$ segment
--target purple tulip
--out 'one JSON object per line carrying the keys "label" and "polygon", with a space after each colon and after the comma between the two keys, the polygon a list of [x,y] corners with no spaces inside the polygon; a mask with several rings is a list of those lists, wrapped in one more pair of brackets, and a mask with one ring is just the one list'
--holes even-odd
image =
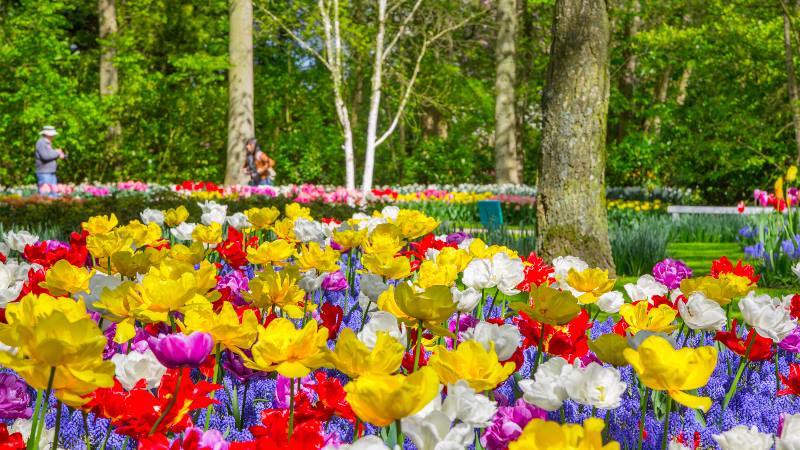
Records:
{"label": "purple tulip", "polygon": [[[222,364],[227,373],[238,379],[241,382],[251,379],[264,377],[268,375],[266,372],[253,370],[244,365],[244,360],[241,356],[229,351],[225,351]],[[251,357],[249,350],[244,350],[245,354],[249,357]]]}
{"label": "purple tulip", "polygon": [[536,418],[541,419],[546,419],[546,412],[539,408],[526,403],[523,399],[519,399],[514,406],[500,407],[492,420],[492,424],[486,428],[484,433],[480,439],[484,447],[488,450],[501,450],[507,448],[509,443],[518,438],[525,426],[532,420]]}
{"label": "purple tulip", "polygon": [[346,277],[342,271],[330,272],[323,281],[321,286],[324,290],[331,291],[342,291],[346,289],[348,285]]}
{"label": "purple tulip", "polygon": [[32,415],[31,400],[28,392],[26,383],[14,374],[8,373],[0,373],[0,419],[29,419]]}
{"label": "purple tulip", "polygon": [[652,272],[655,279],[664,285],[669,289],[675,289],[679,287],[681,280],[692,277],[692,270],[682,261],[669,258],[657,263],[653,268]]}
{"label": "purple tulip", "polygon": [[469,233],[463,232],[457,232],[450,234],[446,237],[446,241],[449,245],[454,243],[458,245],[460,244],[465,240],[472,237]]}
{"label": "purple tulip", "polygon": [[214,344],[213,340],[210,334],[202,332],[192,332],[188,336],[182,333],[178,333],[167,335],[160,335],[156,338],[150,338],[148,341],[149,347],[161,364],[168,368],[191,367],[198,367],[204,362],[211,352]]}
{"label": "purple tulip", "polygon": [[796,327],[793,331],[778,344],[779,347],[784,350],[793,353],[800,353],[800,327]]}

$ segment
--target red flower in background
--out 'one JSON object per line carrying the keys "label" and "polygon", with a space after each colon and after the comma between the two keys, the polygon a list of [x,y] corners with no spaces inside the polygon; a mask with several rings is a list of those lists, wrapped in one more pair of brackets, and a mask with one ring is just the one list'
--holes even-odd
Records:
{"label": "red flower in background", "polygon": [[790,304],[790,314],[792,318],[796,319],[800,318],[800,294],[794,294],[791,299]]}
{"label": "red flower in background", "polygon": [[4,423],[0,423],[0,450],[26,450],[26,444],[21,433],[17,432],[18,433],[9,434],[7,427]]}
{"label": "red flower in background", "polygon": [[39,283],[45,281],[45,269],[34,270],[32,267],[28,272],[28,279],[24,283],[17,300],[22,299],[26,294],[32,293],[37,295],[48,292],[47,290],[39,286]]}
{"label": "red flower in background", "polygon": [[234,228],[229,226],[227,239],[219,244],[215,249],[222,259],[226,261],[231,267],[238,268],[248,264],[247,257],[246,248],[258,245],[258,238],[255,236],[252,237],[245,243],[243,239],[243,234]]}
{"label": "red flower in background", "polygon": [[531,252],[527,259],[520,257],[524,264],[524,280],[516,288],[524,292],[530,292],[531,283],[537,286],[548,284],[552,281],[551,275],[554,271],[554,267],[550,266],[541,258],[537,256],[535,252]]}
{"label": "red flower in background", "polygon": [[551,355],[560,356],[572,363],[575,359],[588,354],[588,337],[586,333],[591,327],[588,311],[582,310],[579,314],[567,324],[560,326],[552,326],[536,321],[523,312],[519,312],[521,317],[513,318],[514,323],[518,326],[523,338],[523,347],[528,348],[532,346],[540,347],[539,343],[544,332],[544,351]]}
{"label": "red flower in background", "polygon": [[719,259],[712,262],[711,275],[714,278],[719,278],[720,274],[731,273],[738,276],[749,278],[751,285],[756,283],[760,279],[760,275],[756,275],[753,266],[747,264],[743,264],[739,259],[735,268],[727,257],[724,256]]}
{"label": "red flower in background", "polygon": [[787,395],[800,395],[800,364],[796,363],[792,363],[789,367],[789,371],[788,376],[780,375],[781,383],[787,387],[776,392],[778,396]]}
{"label": "red flower in background", "polygon": [[328,303],[323,303],[320,309],[320,315],[321,325],[328,329],[329,334],[327,339],[335,339],[340,329],[343,319],[343,311],[342,307]]}
{"label": "red flower in background", "polygon": [[773,340],[761,336],[756,333],[754,328],[750,330],[746,341],[738,337],[736,332],[737,324],[735,319],[732,324],[731,331],[718,331],[714,339],[720,342],[732,351],[740,356],[744,356],[749,345],[754,340],[748,359],[751,361],[757,361],[769,359],[773,355],[772,348]]}

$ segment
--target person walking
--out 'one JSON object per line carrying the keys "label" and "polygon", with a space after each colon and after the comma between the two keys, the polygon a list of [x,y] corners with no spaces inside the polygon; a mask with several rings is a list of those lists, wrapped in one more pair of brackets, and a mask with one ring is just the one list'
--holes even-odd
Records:
{"label": "person walking", "polygon": [[54,149],[52,145],[53,140],[58,134],[56,130],[53,126],[47,125],[40,132],[40,139],[36,142],[35,149],[35,170],[39,192],[42,193],[44,185],[54,185],[58,183],[56,175],[58,160],[66,158],[66,155],[61,148]]}
{"label": "person walking", "polygon": [[275,161],[267,156],[261,149],[255,138],[250,138],[245,142],[246,151],[246,155],[242,171],[250,175],[250,186],[258,186],[271,185],[275,174]]}

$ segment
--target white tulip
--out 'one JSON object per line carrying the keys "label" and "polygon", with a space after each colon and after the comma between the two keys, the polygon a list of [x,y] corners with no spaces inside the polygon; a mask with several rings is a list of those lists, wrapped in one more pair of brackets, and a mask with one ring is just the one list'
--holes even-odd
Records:
{"label": "white tulip", "polygon": [[192,233],[197,224],[193,223],[188,223],[184,222],[175,227],[171,228],[170,232],[176,239],[186,241],[192,241]]}
{"label": "white tulip", "polygon": [[[390,450],[388,446],[383,442],[381,438],[375,435],[369,435],[361,438],[351,444],[347,444],[336,447],[329,443],[323,450]],[[396,444],[395,449],[401,449]]]}
{"label": "white tulip", "polygon": [[144,224],[155,223],[162,227],[165,219],[165,215],[162,211],[154,209],[147,208],[140,213],[141,220]]}
{"label": "white tulip", "polygon": [[473,428],[466,424],[460,423],[451,428],[451,421],[447,415],[440,411],[434,411],[423,417],[416,415],[402,419],[402,429],[415,445],[418,450],[465,450],[474,440],[474,433]]}
{"label": "white tulip", "polygon": [[514,295],[520,292],[515,287],[524,280],[524,266],[521,260],[517,258],[512,258],[504,252],[498,252],[489,259],[482,258],[471,261],[467,266],[463,274],[462,280],[465,285],[479,290],[496,287],[504,294],[509,295]]}
{"label": "white tulip", "polygon": [[322,246],[330,234],[330,229],[324,224],[311,220],[299,216],[294,223],[294,232],[297,239],[303,243],[316,242]]}
{"label": "white tulip", "polygon": [[298,282],[298,286],[303,290],[310,293],[319,290],[323,282],[327,275],[327,273],[318,274],[316,269],[312,269],[307,272],[303,274],[302,278]]}
{"label": "white tulip", "polygon": [[[16,419],[8,430],[9,434],[20,433],[24,441],[28,441],[31,435],[32,421],[29,419]],[[55,429],[44,427],[40,436],[38,446],[39,450],[51,450],[53,442],[55,438]]]}
{"label": "white tulip", "polygon": [[481,321],[476,326],[461,333],[462,340],[474,340],[482,344],[487,351],[488,351],[493,343],[499,361],[505,361],[512,357],[517,349],[522,338],[519,329],[513,325],[509,324],[499,325],[483,321]]}
{"label": "white tulip", "polygon": [[118,353],[112,356],[111,360],[115,365],[115,375],[125,389],[129,391],[142,379],[146,380],[147,389],[153,389],[158,386],[167,368],[160,363],[150,349],[146,349],[143,353],[136,351],[126,354]]}
{"label": "white tulip", "polygon": [[452,421],[458,420],[468,425],[472,428],[485,427],[489,426],[497,410],[497,404],[484,395],[476,393],[465,380],[460,380],[455,383],[448,386],[447,395],[442,404],[442,410],[449,418]]}
{"label": "white tulip", "polygon": [[533,380],[528,379],[519,381],[519,386],[523,393],[523,399],[528,403],[548,411],[554,411],[561,407],[563,403],[568,397],[563,381],[567,379],[572,371],[575,370],[573,366],[568,364],[566,360],[560,357],[553,357],[538,367]]}
{"label": "white tulip", "polygon": [[201,217],[201,221],[204,225],[208,226],[212,223],[217,223],[221,225],[225,224],[227,217],[225,211],[217,210],[212,210],[202,214]]}
{"label": "white tulip", "polygon": [[800,450],[800,414],[783,414],[783,426],[780,436],[775,439],[776,450]]}
{"label": "white tulip", "polygon": [[106,290],[114,290],[122,283],[121,279],[115,276],[110,276],[104,273],[95,271],[89,282],[89,292],[82,291],[75,296],[81,295],[88,309],[96,310],[94,306],[100,299],[102,293]]}
{"label": "white tulip", "polygon": [[580,258],[572,256],[561,256],[554,259],[552,263],[554,270],[553,277],[558,283],[561,288],[564,289],[568,286],[566,282],[568,274],[571,269],[581,272],[589,268],[588,264]]}
{"label": "white tulip", "polygon": [[621,380],[620,372],[616,368],[606,367],[593,362],[584,368],[575,367],[563,381],[565,389],[569,397],[580,404],[592,406],[601,409],[613,409],[619,407],[622,395],[627,388],[627,384]]}
{"label": "white tulip", "polygon": [[26,246],[35,244],[39,241],[39,237],[25,230],[21,230],[17,232],[11,231],[5,232],[4,240],[11,249],[20,253],[24,252]]}
{"label": "white tulip", "polygon": [[382,311],[376,311],[370,315],[369,321],[365,324],[361,331],[357,335],[358,339],[371,349],[376,345],[378,332],[386,332],[392,337],[405,346],[407,342],[407,333],[405,324],[399,323],[394,315],[388,312]]}
{"label": "white tulip", "polygon": [[227,217],[227,221],[230,226],[239,231],[241,231],[244,229],[252,227],[252,225],[249,220],[245,214],[241,212],[237,212]]}
{"label": "white tulip", "polygon": [[213,213],[221,214],[226,216],[228,206],[217,203],[211,200],[203,202],[197,202],[197,205],[201,208],[202,214]]}
{"label": "white tulip", "polygon": [[400,211],[400,208],[396,206],[385,206],[381,211],[381,215],[385,218],[393,221],[397,220],[397,217]]}
{"label": "white tulip", "polygon": [[707,331],[716,330],[721,330],[726,323],[726,313],[718,303],[709,299],[701,292],[691,293],[685,302],[679,300],[677,306],[681,317],[690,329]]}
{"label": "white tulip", "polygon": [[669,290],[666,286],[655,280],[655,278],[651,275],[647,274],[642,276],[637,280],[636,284],[628,283],[623,286],[632,301],[645,300],[649,302],[652,297],[656,295],[663,296],[667,294]]}
{"label": "white tulip", "polygon": [[371,273],[365,273],[360,275],[359,282],[359,291],[362,293],[373,302],[376,302],[379,296],[388,289],[388,285],[383,281],[383,277],[379,275]]}
{"label": "white tulip", "polygon": [[748,427],[743,425],[739,425],[723,433],[712,436],[722,450],[768,450],[772,448],[773,442],[773,436],[759,431],[755,426]]}
{"label": "white tulip", "polygon": [[461,291],[455,286],[450,288],[453,295],[453,300],[457,305],[457,310],[461,312],[472,312],[481,299],[481,292],[471,287]]}
{"label": "white tulip", "polygon": [[5,308],[7,304],[18,297],[24,283],[22,280],[15,279],[15,275],[13,267],[9,267],[8,265],[0,263],[0,308]]}
{"label": "white tulip", "polygon": [[756,296],[752,290],[748,295],[740,300],[739,307],[745,322],[756,330],[761,336],[769,338],[776,342],[780,342],[794,330],[797,325],[796,320],[791,318],[789,311],[785,308],[781,300],[771,297],[767,294]]}
{"label": "white tulip", "polygon": [[613,314],[618,313],[621,307],[625,302],[624,297],[622,293],[618,291],[609,291],[609,292],[602,294],[598,299],[596,303],[600,310],[606,313]]}

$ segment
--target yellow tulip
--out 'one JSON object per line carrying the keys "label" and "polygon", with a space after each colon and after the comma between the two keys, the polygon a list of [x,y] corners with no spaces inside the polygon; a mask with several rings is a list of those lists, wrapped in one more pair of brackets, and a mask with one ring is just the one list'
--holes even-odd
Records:
{"label": "yellow tulip", "polygon": [[504,246],[493,245],[489,246],[482,240],[480,238],[476,238],[470,243],[469,250],[470,255],[474,258],[491,259],[496,254],[501,252],[507,254],[511,259],[519,259],[518,253]]}
{"label": "yellow tulip", "polygon": [[220,224],[215,222],[213,222],[208,226],[200,224],[197,225],[192,232],[192,237],[194,241],[201,242],[205,244],[212,245],[220,243],[222,240],[222,228]]}
{"label": "yellow tulip", "polygon": [[297,239],[294,232],[294,219],[288,218],[288,217],[273,223],[272,229],[275,233],[278,239],[285,240],[292,243],[297,242]]}
{"label": "yellow tulip", "polygon": [[189,217],[189,213],[185,206],[181,205],[176,208],[170,209],[163,211],[165,216],[164,223],[169,227],[174,227],[186,221]]}
{"label": "yellow tulip", "polygon": [[242,294],[244,298],[249,301],[255,306],[262,309],[269,308],[274,305],[284,309],[289,305],[295,305],[303,301],[306,292],[299,288],[295,279],[289,276],[285,270],[277,272],[269,269],[260,273],[249,282],[250,292]]}
{"label": "yellow tulip", "polygon": [[629,325],[628,331],[633,335],[643,330],[668,333],[677,328],[673,323],[677,315],[677,311],[668,305],[661,304],[657,307],[650,308],[647,301],[640,301],[635,304],[624,304],[620,309],[619,314]]}
{"label": "yellow tulip", "polygon": [[339,336],[335,349],[331,354],[330,360],[336,369],[353,378],[365,375],[387,375],[396,372],[401,365],[405,350],[403,345],[387,333],[382,332],[378,333],[375,347],[371,350],[357,338],[355,332],[349,328],[344,328]]}
{"label": "yellow tulip", "polygon": [[137,318],[150,322],[168,322],[170,314],[176,311],[180,311],[187,305],[207,303],[207,299],[197,294],[197,282],[191,273],[183,273],[176,280],[165,277],[153,267],[142,279],[141,283],[136,286],[136,290],[141,300],[135,311]]}
{"label": "yellow tulip", "polygon": [[395,297],[395,285],[389,285],[388,288],[381,293],[376,301],[379,309],[390,313],[399,319],[412,322],[414,318],[410,317],[398,307]]}
{"label": "yellow tulip", "polygon": [[111,257],[112,267],[113,271],[129,278],[133,278],[138,274],[143,274],[147,272],[152,265],[149,254],[142,252],[136,252],[136,253],[125,251],[114,253]]}
{"label": "yellow tulip", "polygon": [[394,224],[387,223],[378,225],[369,235],[367,239],[363,242],[362,247],[365,254],[384,254],[393,255],[400,251],[404,245],[403,234],[399,227]]}
{"label": "yellow tulip", "polygon": [[477,341],[469,340],[459,345],[457,349],[451,351],[442,346],[437,346],[427,365],[437,373],[442,384],[453,384],[460,380],[466,380],[474,390],[479,391],[492,390],[507,379],[515,371],[515,365],[512,361],[501,365],[494,349],[494,344],[492,343],[489,350],[485,349],[483,345]]}
{"label": "yellow tulip", "polygon": [[316,320],[311,320],[300,330],[296,329],[294,323],[287,319],[281,318],[276,318],[269,323],[266,328],[259,328],[258,339],[252,348],[252,359],[245,358],[245,365],[251,369],[266,371],[275,371],[288,378],[298,378],[308,375],[312,370],[329,365],[327,361],[329,351],[326,344],[328,336],[328,330],[324,327],[318,328]]}
{"label": "yellow tulip", "polygon": [[240,320],[231,303],[225,302],[218,314],[214,312],[210,304],[187,309],[186,313],[182,322],[182,328],[185,334],[192,332],[205,332],[211,335],[215,343],[220,345],[235,353],[244,356],[242,349],[249,349],[257,337],[259,324],[254,312],[250,310],[245,310]]}
{"label": "yellow tulip", "polygon": [[143,224],[137,220],[133,220],[127,225],[118,229],[122,235],[130,237],[136,247],[142,247],[153,244],[162,239],[162,228],[156,223],[152,222],[146,225]]}
{"label": "yellow tulip", "polygon": [[651,389],[667,391],[668,395],[677,402],[690,408],[697,408],[707,412],[712,404],[711,398],[692,395],[683,391],[697,389],[706,385],[717,363],[717,351],[714,347],[708,346],[693,348],[688,347],[675,350],[669,342],[660,336],[654,335],[644,340],[636,350],[629,348],[623,350],[624,356],[634,369],[642,382]]}
{"label": "yellow tulip", "polygon": [[796,165],[791,165],[788,169],[784,179],[788,182],[794,182],[797,177],[797,175],[798,169]]}
{"label": "yellow tulip", "polygon": [[750,281],[748,278],[735,275],[731,273],[722,274],[719,278],[714,278],[709,276],[697,278],[688,278],[681,281],[680,288],[682,293],[687,296],[694,292],[701,292],[708,298],[723,306],[730,304],[733,298],[741,297],[755,287],[750,285]]}
{"label": "yellow tulip", "polygon": [[295,247],[285,240],[280,239],[262,243],[256,248],[247,248],[247,257],[248,261],[254,264],[267,265],[276,265],[280,266],[285,265],[285,261],[294,255],[295,251]]}
{"label": "yellow tulip", "polygon": [[438,263],[430,260],[426,260],[419,266],[417,284],[424,289],[435,285],[446,286],[452,286],[458,276],[458,271],[455,265],[443,263]]}
{"label": "yellow tulip", "polygon": [[341,253],[329,247],[323,248],[316,242],[311,242],[306,245],[302,245],[299,253],[297,257],[297,264],[301,271],[307,271],[315,269],[320,273],[325,272],[334,272],[339,270],[338,261]]}
{"label": "yellow tulip", "polygon": [[420,292],[416,292],[415,288],[407,283],[400,283],[396,285],[394,294],[397,307],[406,315],[426,323],[429,327],[435,324],[439,324],[443,321],[451,316],[456,310],[457,304],[453,302],[453,296],[448,286],[432,286]]}
{"label": "yellow tulip", "polygon": [[172,246],[168,253],[169,257],[174,260],[194,265],[199,263],[204,260],[205,250],[202,244],[203,243],[195,242],[188,246],[181,244],[177,244]]}
{"label": "yellow tulip", "polygon": [[396,256],[392,253],[366,253],[362,255],[361,261],[364,268],[373,273],[388,279],[399,279],[407,277],[411,274],[411,269],[410,260],[404,256]]}
{"label": "yellow tulip", "polygon": [[463,272],[473,257],[466,250],[450,247],[444,247],[438,254],[436,257],[437,264],[453,264],[456,268],[457,272]]}
{"label": "yellow tulip", "polygon": [[81,224],[83,230],[87,231],[90,235],[97,234],[102,234],[111,232],[119,223],[117,218],[113,212],[110,216],[100,215],[91,217],[85,222]]}
{"label": "yellow tulip", "polygon": [[135,321],[136,319],[134,311],[138,309],[141,303],[141,298],[136,292],[136,284],[129,281],[124,281],[116,288],[112,290],[107,289],[100,293],[100,300],[93,306],[102,312],[104,318],[117,323],[117,327],[114,342],[118,343],[122,343],[126,342],[135,336]]}
{"label": "yellow tulip", "polygon": [[401,209],[398,214],[396,219],[392,221],[400,228],[401,232],[406,239],[415,239],[433,231],[438,227],[439,223],[436,219],[430,217],[419,211],[405,209]]}
{"label": "yellow tulip", "polygon": [[76,267],[63,259],[56,262],[45,274],[45,281],[39,283],[39,286],[49,290],[53,294],[57,296],[71,296],[78,292],[89,290],[89,283],[95,271],[89,271],[82,267]]}
{"label": "yellow tulip", "polygon": [[86,240],[87,249],[93,257],[98,259],[111,257],[114,254],[123,251],[132,251],[133,240],[128,236],[117,231],[113,231],[106,233],[89,235]]}
{"label": "yellow tulip", "polygon": [[366,238],[367,233],[366,229],[361,230],[349,229],[342,231],[333,231],[333,241],[341,247],[342,247],[342,251],[347,251],[353,248],[360,246]]}
{"label": "yellow tulip", "polygon": [[245,211],[244,213],[247,217],[249,222],[252,224],[254,228],[261,230],[270,228],[280,215],[280,211],[274,207],[269,207],[267,208],[252,208]]}
{"label": "yellow tulip", "polygon": [[298,218],[302,217],[309,220],[313,220],[309,208],[301,206],[299,203],[294,202],[286,205],[285,208],[285,216],[293,221]]}
{"label": "yellow tulip", "polygon": [[363,421],[381,427],[387,426],[395,421],[417,413],[439,394],[439,381],[435,372],[426,366],[409,375],[365,375],[345,385],[346,399],[357,416]]}
{"label": "yellow tulip", "polygon": [[590,268],[579,272],[571,268],[567,277],[567,284],[577,291],[582,293],[578,298],[579,303],[584,304],[588,304],[595,303],[601,295],[610,291],[613,287],[616,281],[615,279],[609,279],[608,271],[595,268]]}
{"label": "yellow tulip", "polygon": [[778,201],[785,198],[783,189],[784,181],[783,177],[778,177],[774,185],[774,191],[775,197]]}
{"label": "yellow tulip", "polygon": [[534,419],[527,424],[518,438],[509,444],[508,450],[620,450],[620,445],[615,440],[603,446],[601,433],[605,425],[602,419],[595,418],[587,418],[582,425],[574,424],[561,424],[540,419]]}

